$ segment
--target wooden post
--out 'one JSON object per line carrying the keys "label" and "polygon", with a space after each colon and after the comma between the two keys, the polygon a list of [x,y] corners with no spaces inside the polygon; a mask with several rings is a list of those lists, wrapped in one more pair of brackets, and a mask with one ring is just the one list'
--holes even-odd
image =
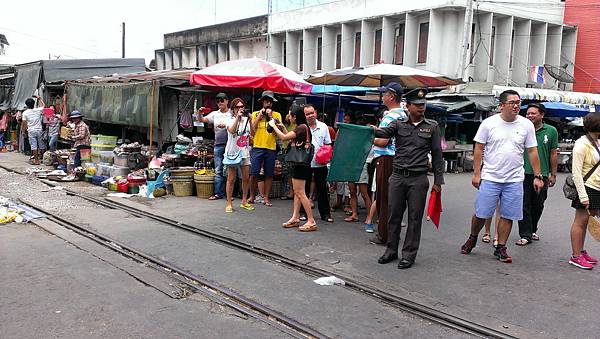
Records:
{"label": "wooden post", "polygon": [[150,128],[149,135],[150,139],[149,144],[149,148],[150,154],[152,154],[153,134],[153,127],[154,119],[153,119],[155,108],[155,103],[154,105],[155,100],[156,82],[155,80],[152,81],[151,96],[150,117]]}

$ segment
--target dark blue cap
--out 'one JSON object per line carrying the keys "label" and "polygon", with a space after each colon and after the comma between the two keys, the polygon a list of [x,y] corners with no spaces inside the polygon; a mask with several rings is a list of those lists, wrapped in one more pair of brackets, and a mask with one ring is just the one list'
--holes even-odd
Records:
{"label": "dark blue cap", "polygon": [[386,85],[377,89],[381,92],[384,92],[389,91],[393,93],[399,95],[397,96],[402,96],[403,92],[403,87],[399,84],[396,82],[391,82]]}

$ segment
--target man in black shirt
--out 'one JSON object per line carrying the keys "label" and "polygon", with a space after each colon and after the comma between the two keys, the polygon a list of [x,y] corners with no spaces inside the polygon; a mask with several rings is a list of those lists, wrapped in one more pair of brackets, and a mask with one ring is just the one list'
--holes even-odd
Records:
{"label": "man in black shirt", "polygon": [[434,174],[434,181],[433,190],[441,193],[441,186],[444,182],[443,175],[443,162],[440,131],[436,121],[424,118],[427,90],[418,88],[405,94],[409,119],[405,121],[397,120],[391,123],[388,127],[380,128],[373,126],[376,138],[395,138],[396,151],[393,163],[393,173],[389,180],[389,203],[388,238],[386,252],[377,260],[381,264],[386,264],[398,258],[398,251],[403,214],[408,206],[408,225],[402,251],[402,258],[399,262],[398,268],[403,269],[411,267],[415,261],[420,241],[422,221],[429,184],[427,176],[428,166],[428,155],[431,151]]}

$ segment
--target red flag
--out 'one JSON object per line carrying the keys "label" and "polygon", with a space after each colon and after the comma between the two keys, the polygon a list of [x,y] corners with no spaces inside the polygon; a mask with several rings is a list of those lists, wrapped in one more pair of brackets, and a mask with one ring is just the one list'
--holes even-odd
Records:
{"label": "red flag", "polygon": [[439,229],[439,226],[442,210],[441,192],[438,192],[432,189],[430,196],[428,204],[427,215],[427,219],[433,222],[437,229]]}

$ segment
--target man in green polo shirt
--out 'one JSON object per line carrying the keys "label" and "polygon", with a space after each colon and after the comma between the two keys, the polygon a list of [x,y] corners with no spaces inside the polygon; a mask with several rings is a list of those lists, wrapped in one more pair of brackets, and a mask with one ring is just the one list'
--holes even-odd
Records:
{"label": "man in green polo shirt", "polygon": [[537,148],[540,162],[541,173],[543,177],[544,186],[538,194],[533,187],[534,173],[527,156],[524,157],[524,167],[525,171],[523,205],[523,219],[519,221],[519,232],[521,239],[517,241],[517,245],[524,246],[528,244],[533,240],[539,240],[539,236],[537,235],[538,223],[542,213],[547,195],[548,187],[552,187],[556,182],[558,147],[558,133],[556,128],[543,122],[545,112],[545,108],[543,104],[535,103],[530,103],[527,108],[526,117],[534,124],[538,146]]}

